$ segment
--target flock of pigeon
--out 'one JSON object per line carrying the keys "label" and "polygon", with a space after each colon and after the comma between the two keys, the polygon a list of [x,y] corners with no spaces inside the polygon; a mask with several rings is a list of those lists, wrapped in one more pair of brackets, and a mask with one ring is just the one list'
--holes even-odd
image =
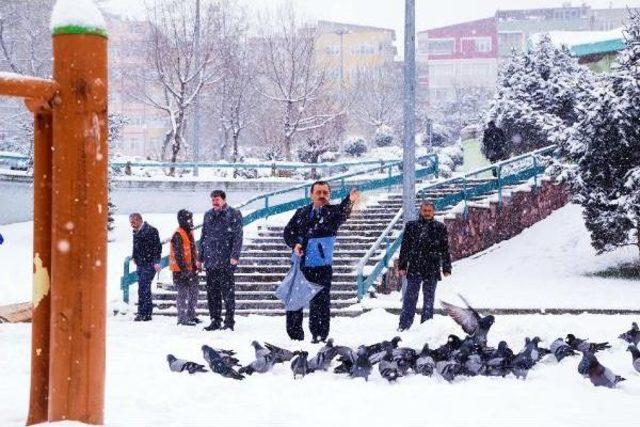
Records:
{"label": "flock of pigeon", "polygon": [[[367,380],[376,364],[381,376],[391,382],[412,372],[426,376],[436,373],[449,382],[460,376],[496,376],[503,377],[512,374],[518,378],[526,378],[528,371],[548,354],[559,362],[565,358],[582,354],[582,358],[578,365],[578,372],[597,386],[614,387],[624,379],[602,365],[595,356],[596,352],[611,348],[608,342],[593,343],[569,333],[565,339],[559,338],[552,342],[548,348],[539,347],[540,337],[526,338],[524,348],[516,354],[501,340],[496,348],[487,347],[487,335],[496,318],[491,315],[483,317],[462,298],[466,305],[465,309],[442,301],[443,307],[468,335],[464,339],[452,334],[444,345],[432,350],[427,343],[420,351],[405,347],[399,347],[400,337],[367,346],[362,345],[355,350],[345,346],[335,345],[333,339],[329,339],[316,355],[310,358],[308,351],[292,351],[266,343],[251,342],[255,352],[255,360],[246,366],[242,366],[232,350],[215,349],[206,345],[202,346],[203,356],[211,371],[224,377],[241,380],[247,375],[269,372],[275,364],[289,362],[294,379],[318,371],[328,371],[335,358],[339,364],[333,369],[334,373]],[[633,368],[640,373],[640,329],[635,321],[630,330],[618,336],[630,344],[627,350],[631,352]],[[206,366],[167,355],[170,369],[175,372],[207,372]]]}

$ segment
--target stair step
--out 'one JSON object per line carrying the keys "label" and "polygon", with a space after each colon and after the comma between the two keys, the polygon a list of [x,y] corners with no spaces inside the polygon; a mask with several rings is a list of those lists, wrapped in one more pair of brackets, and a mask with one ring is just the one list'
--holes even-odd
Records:
{"label": "stair step", "polygon": [[[263,290],[250,291],[242,290],[236,290],[235,295],[237,301],[246,301],[261,300],[278,301],[278,300],[274,293],[275,287],[274,290],[265,291]],[[352,291],[337,290],[331,289],[330,293],[332,300],[343,300],[357,298],[357,292],[354,286]],[[177,291],[161,291],[153,293],[153,300],[162,301],[174,301],[177,297]],[[199,292],[199,300],[207,300],[206,292]]]}

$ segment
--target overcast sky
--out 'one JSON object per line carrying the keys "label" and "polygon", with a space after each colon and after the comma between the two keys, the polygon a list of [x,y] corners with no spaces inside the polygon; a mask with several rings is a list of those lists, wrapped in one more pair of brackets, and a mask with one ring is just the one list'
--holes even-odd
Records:
{"label": "overcast sky", "polygon": [[[397,33],[397,40],[401,43],[403,39],[404,0],[288,0],[298,7],[305,17],[311,20],[319,19],[358,24],[377,26],[395,29]],[[416,0],[416,26],[418,31],[465,21],[484,18],[492,16],[497,9],[518,9],[542,7],[557,7],[563,4],[561,0]],[[584,2],[572,1],[573,6],[585,3],[595,8],[620,7],[640,7],[640,0],[592,0]],[[284,0],[237,0],[251,10],[259,10],[268,6],[273,7]],[[140,5],[143,0],[111,0],[118,9],[124,10],[130,13],[136,9],[132,3],[136,2]]]}

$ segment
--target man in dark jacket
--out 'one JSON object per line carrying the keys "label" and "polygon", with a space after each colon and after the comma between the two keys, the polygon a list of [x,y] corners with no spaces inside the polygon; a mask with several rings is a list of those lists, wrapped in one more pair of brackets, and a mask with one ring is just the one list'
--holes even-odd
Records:
{"label": "man in dark jacket", "polygon": [[193,216],[190,211],[183,209],[178,212],[177,217],[179,226],[172,237],[170,244],[169,266],[173,274],[173,279],[174,285],[177,289],[177,299],[178,325],[193,326],[199,322],[195,311],[199,294],[198,285],[198,267],[197,263],[198,255],[193,232]]}
{"label": "man in dark jacket", "polygon": [[151,283],[156,272],[160,271],[160,263],[162,248],[158,230],[144,221],[140,213],[132,213],[129,217],[129,221],[133,231],[133,243],[132,258],[136,264],[138,277],[138,312],[134,320],[137,321],[150,321],[152,318],[152,302]]}
{"label": "man in dark jacket", "polygon": [[482,146],[482,152],[487,159],[492,163],[506,159],[508,150],[507,149],[507,139],[503,130],[497,127],[494,121],[489,121],[483,135]]}
{"label": "man in dark jacket", "polygon": [[[229,206],[226,202],[226,193],[221,190],[215,190],[211,194],[212,209],[205,213],[200,244],[199,259],[206,271],[207,283],[206,287],[209,313],[210,313],[211,323],[205,330],[227,329],[234,330],[235,295],[234,272],[239,262],[243,239],[243,220],[240,211]],[[221,325],[222,298],[224,299],[225,307],[224,325]]]}
{"label": "man in dark jacket", "polygon": [[434,219],[435,213],[434,205],[430,202],[422,202],[420,210],[420,218],[415,221],[410,221],[405,225],[398,264],[399,275],[406,276],[406,287],[403,299],[403,304],[398,331],[409,329],[413,322],[415,314],[418,295],[422,283],[423,297],[423,306],[421,323],[433,317],[433,310],[434,300],[437,283],[441,278],[441,269],[445,277],[451,275],[451,260],[449,252],[447,228],[444,224]]}
{"label": "man in dark jacket", "polygon": [[[322,286],[322,290],[311,300],[309,309],[310,313],[309,328],[312,335],[312,342],[325,341],[328,336],[330,327],[330,292],[332,276],[332,265],[334,245],[338,229],[349,217],[353,204],[359,199],[359,193],[354,190],[338,205],[329,204],[331,198],[330,187],[328,183],[323,181],[317,181],[311,187],[311,195],[312,203],[297,210],[287,225],[284,230],[284,239],[287,245],[292,248],[296,255],[302,257],[301,263],[303,275],[311,282]],[[302,327],[303,309],[296,311],[286,311],[287,333],[292,340],[304,340],[304,332]]]}

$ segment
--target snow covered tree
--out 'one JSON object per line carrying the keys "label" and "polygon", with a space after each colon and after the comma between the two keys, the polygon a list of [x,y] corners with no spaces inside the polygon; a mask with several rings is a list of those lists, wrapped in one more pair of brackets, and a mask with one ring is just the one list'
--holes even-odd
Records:
{"label": "snow covered tree", "polygon": [[[109,133],[108,138],[108,146],[110,152],[115,149],[121,139],[122,129],[127,123],[128,121],[122,114],[116,113],[109,113],[108,120]],[[113,168],[110,166],[108,170],[109,174],[108,185],[108,226],[107,224],[108,231],[112,231],[115,227],[115,221],[114,217],[117,207],[112,200],[111,195],[112,188],[111,183],[113,172]]]}
{"label": "snow covered tree", "polygon": [[393,127],[401,125],[402,116],[402,103],[403,99],[402,84],[402,75],[394,64],[365,68],[357,73],[353,87],[350,92],[353,99],[349,111],[359,121],[375,129],[383,125]]}
{"label": "snow covered tree", "polygon": [[[296,15],[290,3],[285,3],[275,16],[267,16],[262,19],[260,37],[253,48],[258,52],[260,93],[265,99],[265,107],[277,116],[276,122],[281,123],[280,138],[286,159],[291,160],[294,152],[293,146],[298,135],[324,127],[343,114],[344,110],[336,103],[332,104],[325,102],[329,91],[329,87],[324,67],[316,59],[315,48],[317,36],[317,29],[310,25],[302,23]],[[313,108],[319,104],[324,104],[327,108],[323,109]]]}
{"label": "snow covered tree", "polygon": [[504,131],[507,141],[507,146],[503,152],[507,157],[514,154],[519,154],[557,142],[560,135],[576,121],[581,103],[588,99],[588,94],[593,85],[593,75],[587,68],[579,65],[566,48],[556,48],[546,34],[531,52],[523,54],[514,53],[499,74],[497,89],[487,117],[487,122],[494,121],[498,127]]}
{"label": "snow covered tree", "polygon": [[359,136],[349,138],[344,144],[343,149],[345,153],[353,157],[359,157],[366,153],[368,149],[366,142],[364,138]]}
{"label": "snow covered tree", "polygon": [[638,83],[640,79],[640,15],[633,12],[625,35],[626,46],[619,56],[619,67],[609,76],[601,81],[592,98],[593,102],[582,111],[581,117],[567,133],[568,137],[562,142],[560,152],[576,165],[568,173],[576,201],[584,207],[585,224],[591,234],[593,246],[600,252],[631,244],[640,246],[638,232],[640,225],[640,90]]}
{"label": "snow covered tree", "polygon": [[384,147],[391,146],[394,141],[394,133],[392,128],[386,125],[380,125],[376,130],[373,138],[373,142],[376,146],[380,147]]}
{"label": "snow covered tree", "polygon": [[[487,89],[479,88],[456,88],[452,99],[436,104],[430,108],[428,116],[432,118],[442,129],[437,132],[440,134],[446,134],[450,136],[446,142],[447,143],[460,139],[461,132],[465,127],[482,123],[491,98],[491,94]],[[434,139],[434,146],[437,146],[435,138]],[[426,116],[426,114],[420,114],[420,116]]]}

